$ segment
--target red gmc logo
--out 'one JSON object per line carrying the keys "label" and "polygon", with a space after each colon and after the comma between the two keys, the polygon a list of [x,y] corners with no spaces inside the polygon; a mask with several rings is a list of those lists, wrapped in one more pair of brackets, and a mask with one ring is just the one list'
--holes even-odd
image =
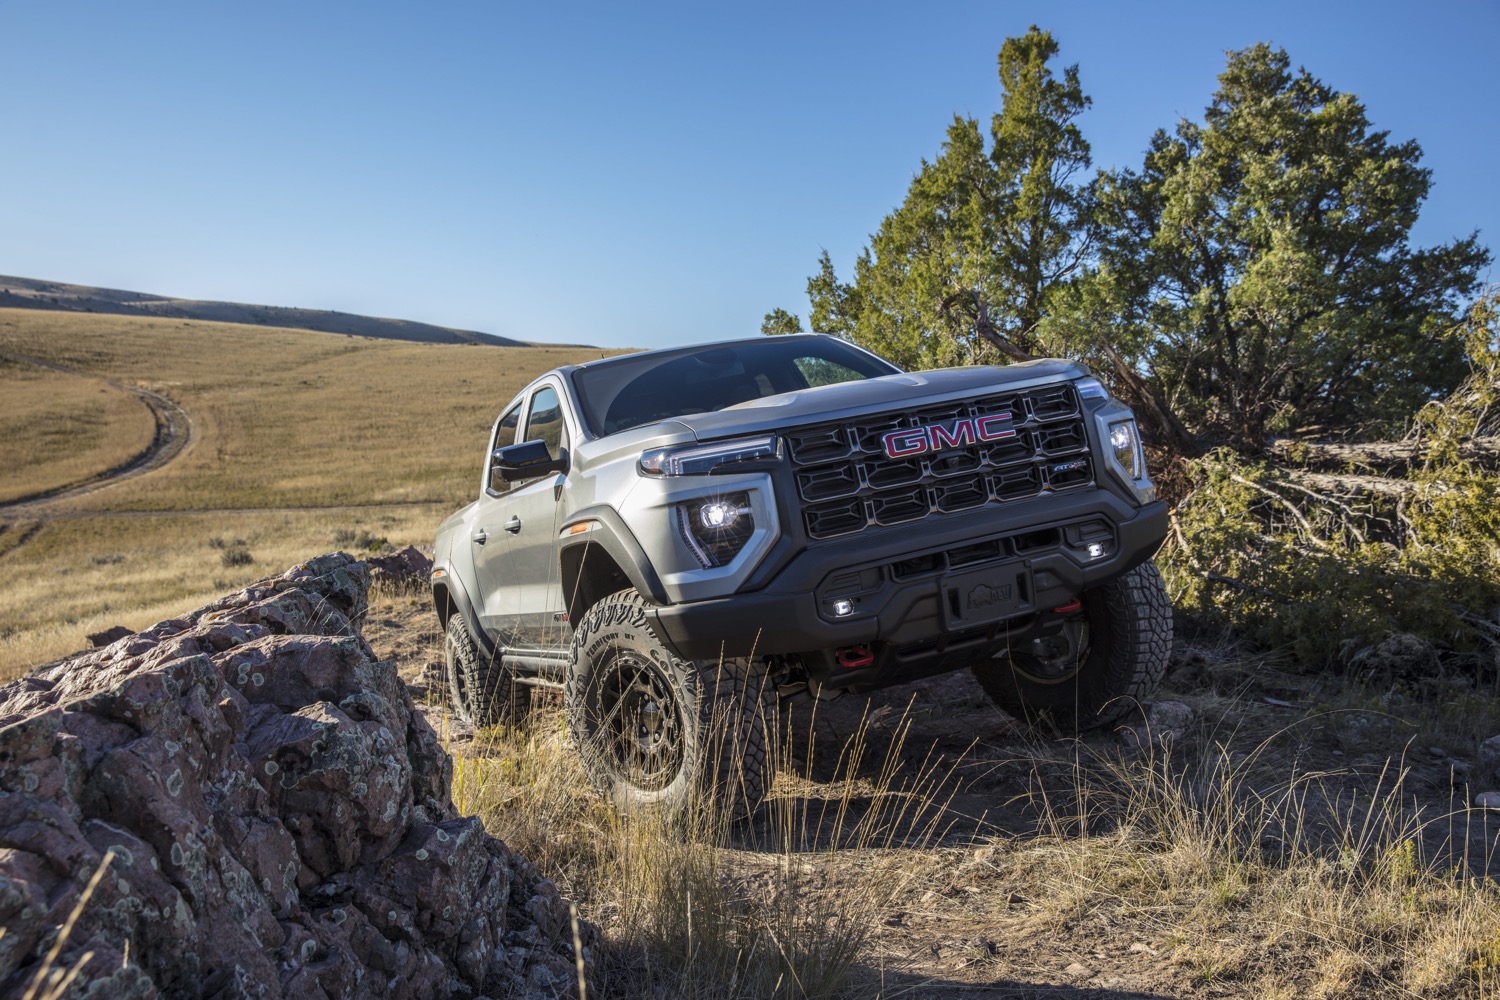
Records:
{"label": "red gmc logo", "polygon": [[889,458],[897,459],[949,449],[1002,440],[1016,436],[1010,412],[1003,412],[975,418],[962,418],[953,422],[893,431],[882,436],[881,441],[885,453]]}

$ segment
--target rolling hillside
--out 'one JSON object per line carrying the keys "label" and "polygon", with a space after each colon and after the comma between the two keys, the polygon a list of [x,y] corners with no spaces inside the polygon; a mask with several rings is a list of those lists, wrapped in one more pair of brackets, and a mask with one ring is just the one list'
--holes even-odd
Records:
{"label": "rolling hillside", "polygon": [[412,321],[311,309],[187,299],[18,277],[0,276],[0,308],[21,308],[245,324],[428,343],[457,344],[469,343],[496,346],[534,346],[530,343],[474,331],[463,330]]}

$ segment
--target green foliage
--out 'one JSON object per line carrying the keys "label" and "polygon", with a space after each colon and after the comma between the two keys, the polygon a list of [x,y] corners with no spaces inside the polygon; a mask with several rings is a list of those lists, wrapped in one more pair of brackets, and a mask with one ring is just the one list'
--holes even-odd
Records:
{"label": "green foliage", "polygon": [[1176,512],[1176,529],[1160,559],[1178,605],[1235,626],[1267,645],[1286,647],[1305,662],[1322,662],[1404,632],[1450,649],[1500,653],[1500,474],[1465,456],[1463,445],[1493,424],[1500,395],[1500,297],[1492,292],[1475,306],[1457,338],[1467,353],[1472,374],[1458,391],[1420,411],[1414,435],[1421,457],[1409,479],[1338,490],[1338,483],[1248,460],[1224,448],[1192,463],[1195,490]]}
{"label": "green foliage", "polygon": [[760,332],[769,337],[779,336],[785,333],[806,333],[802,328],[802,318],[795,313],[780,309],[773,309],[765,315],[765,319],[760,320]]}
{"label": "green foliage", "polygon": [[1141,170],[1102,174],[1096,189],[1104,232],[1099,266],[1081,281],[1093,288],[1075,294],[1056,332],[1074,335],[1102,321],[1129,363],[1150,374],[1193,430],[1241,446],[1258,446],[1270,432],[1388,430],[1463,377],[1462,351],[1445,333],[1491,257],[1473,235],[1433,249],[1413,248],[1408,236],[1432,180],[1414,140],[1395,144],[1371,125],[1357,96],[1333,90],[1303,70],[1292,73],[1286,52],[1261,44],[1232,54],[1202,123],[1181,120],[1174,133],[1156,132]]}
{"label": "green foliage", "polygon": [[779,335],[804,333],[800,317],[781,308],[776,308],[766,314],[761,325],[761,333],[765,335]]}
{"label": "green foliage", "polygon": [[1077,357],[1112,375],[1116,391],[1139,409],[1160,442],[1195,453],[1193,436],[1251,451],[1273,434],[1389,433],[1423,405],[1451,390],[1463,373],[1462,350],[1446,333],[1491,257],[1474,235],[1432,248],[1414,247],[1409,234],[1432,182],[1415,141],[1396,142],[1371,125],[1362,102],[1291,66],[1286,52],[1262,43],[1231,55],[1203,117],[1154,134],[1141,169],[1102,173],[1091,186],[1080,182],[1091,155],[1076,119],[1090,106],[1075,65],[1055,74],[1049,66],[1059,49],[1051,35],[1033,26],[1025,36],[1006,40],[998,57],[1003,104],[985,138],[976,119],[954,117],[936,160],[922,162],[901,206],[884,218],[855,263],[853,281],[841,281],[825,251],[807,284],[813,329],[846,337],[912,368],[995,362],[1046,353]]}
{"label": "green foliage", "polygon": [[1032,27],[1024,37],[1006,39],[998,56],[1003,108],[992,118],[988,150],[977,120],[955,116],[937,159],[923,162],[901,206],[885,218],[856,263],[853,284],[840,282],[825,251],[808,286],[813,329],[847,337],[911,368],[995,362],[1003,356],[1024,357],[1038,350],[1037,332],[1051,288],[1080,265],[1087,245],[1087,191],[1072,178],[1090,165],[1090,151],[1074,120],[1091,104],[1080,85],[1076,66],[1065,69],[1060,80],[1047,66],[1059,49],[1051,34]]}

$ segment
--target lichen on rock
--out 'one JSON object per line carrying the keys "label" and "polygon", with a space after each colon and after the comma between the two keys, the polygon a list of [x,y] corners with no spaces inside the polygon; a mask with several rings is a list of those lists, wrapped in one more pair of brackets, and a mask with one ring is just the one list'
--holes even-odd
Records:
{"label": "lichen on rock", "polygon": [[[450,796],[452,764],[390,664],[378,661],[360,634],[369,576],[365,565],[342,553],[316,558],[189,614],[59,662],[0,689],[0,982],[0,997],[24,995],[93,874],[110,854],[110,864],[60,952],[55,966],[69,970],[93,952],[65,996],[156,997],[301,997],[564,996],[578,991],[568,904],[536,869],[486,833],[477,819],[457,816]],[[584,926],[585,955],[595,932]]]}

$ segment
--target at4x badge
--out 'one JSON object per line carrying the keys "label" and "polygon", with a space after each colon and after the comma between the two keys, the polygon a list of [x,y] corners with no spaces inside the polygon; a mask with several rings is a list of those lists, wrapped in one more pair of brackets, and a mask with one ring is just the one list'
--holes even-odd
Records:
{"label": "at4x badge", "polygon": [[927,453],[1008,439],[1016,435],[1010,412],[1003,412],[984,416],[959,419],[951,422],[893,431],[882,436],[881,441],[885,454],[894,460]]}

